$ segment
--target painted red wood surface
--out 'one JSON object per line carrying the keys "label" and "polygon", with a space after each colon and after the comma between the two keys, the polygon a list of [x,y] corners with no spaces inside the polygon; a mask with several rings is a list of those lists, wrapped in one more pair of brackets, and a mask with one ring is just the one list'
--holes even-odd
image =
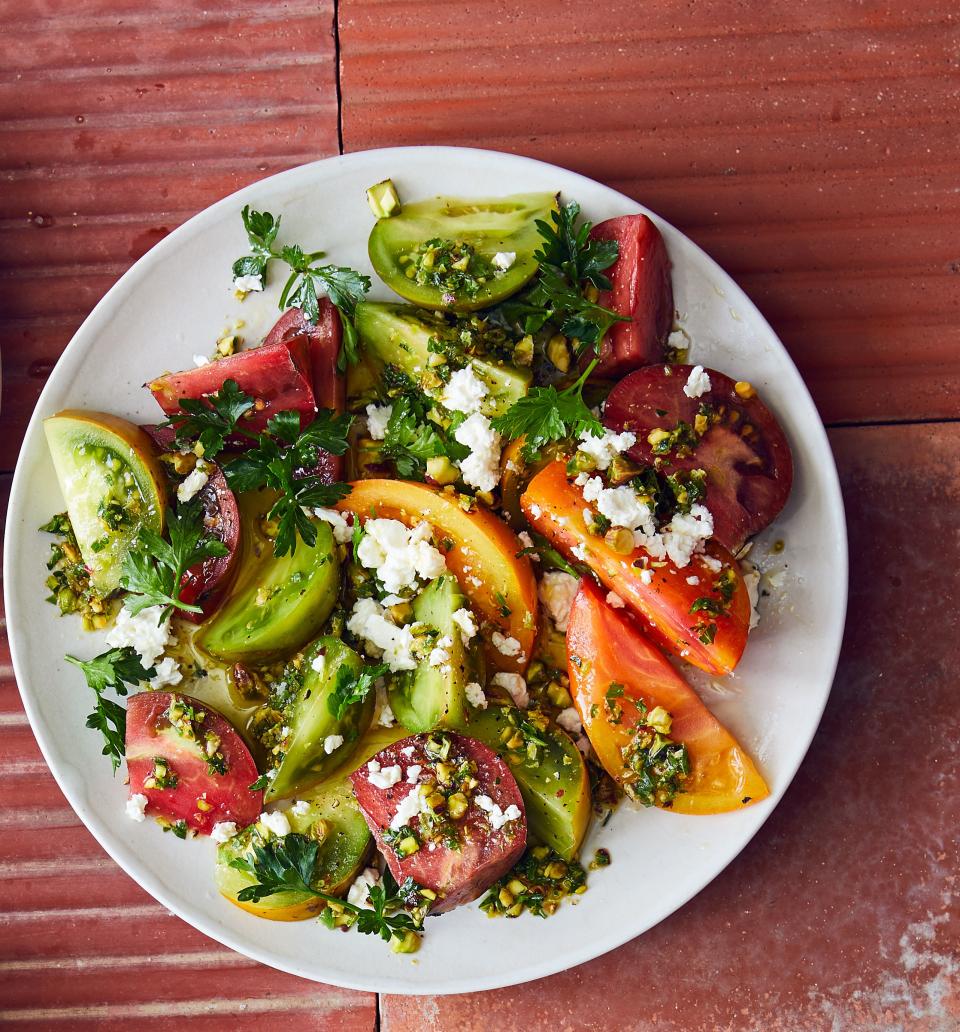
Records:
{"label": "painted red wood surface", "polygon": [[[733,272],[781,332],[831,423],[952,419],[960,415],[960,313],[956,8],[949,2],[661,2],[361,0],[218,5],[166,0],[145,6],[128,0],[0,0],[0,321],[4,386],[0,425],[0,471],[10,471],[42,381],[81,320],[130,263],[183,220],[233,189],[284,168],[337,152],[340,130],[346,149],[413,143],[459,143],[524,152],[586,172],[636,197],[684,229]],[[957,863],[956,580],[960,425],[858,426],[832,432],[851,522],[851,614],[838,681],[819,737],[782,806],[740,859],[675,917],[608,957],[531,986],[471,997],[380,999],[281,976],[219,947],[166,912],[114,866],[76,819],[47,772],[20,707],[5,640],[0,650],[0,1026],[52,1029],[264,1027],[408,1030],[537,1029],[796,1030],[888,1028],[935,1032],[960,1028],[960,955],[955,900]],[[175,999],[157,983],[174,979]]]}

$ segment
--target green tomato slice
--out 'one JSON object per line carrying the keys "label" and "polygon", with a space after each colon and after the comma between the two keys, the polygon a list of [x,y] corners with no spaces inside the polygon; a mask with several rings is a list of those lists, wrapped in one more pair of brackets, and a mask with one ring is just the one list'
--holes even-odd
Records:
{"label": "green tomato slice", "polygon": [[539,268],[535,255],[542,242],[536,224],[539,219],[550,223],[550,214],[557,210],[557,195],[548,193],[529,193],[497,198],[463,199],[444,197],[404,205],[399,215],[378,220],[370,235],[368,249],[373,267],[382,280],[400,296],[425,308],[456,311],[475,311],[499,303],[522,288]]}

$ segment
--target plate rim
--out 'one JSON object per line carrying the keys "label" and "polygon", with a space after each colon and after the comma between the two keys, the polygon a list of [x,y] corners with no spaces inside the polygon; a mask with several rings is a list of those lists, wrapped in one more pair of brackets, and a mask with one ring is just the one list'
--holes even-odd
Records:
{"label": "plate rim", "polygon": [[839,594],[838,617],[829,642],[820,643],[829,650],[830,685],[824,693],[809,734],[792,767],[786,767],[780,788],[765,803],[767,812],[725,862],[679,901],[673,901],[640,929],[629,928],[598,943],[594,937],[578,949],[565,952],[559,962],[534,961],[498,976],[483,976],[439,983],[395,976],[374,978],[322,976],[279,960],[252,942],[236,942],[233,935],[200,913],[186,915],[151,873],[138,870],[135,856],[128,862],[106,826],[101,827],[52,761],[53,746],[21,676],[18,603],[12,592],[12,550],[5,546],[3,562],[4,600],[11,662],[21,700],[32,731],[48,769],[82,824],[120,869],[168,911],[217,942],[268,967],[316,982],[359,991],[408,995],[444,995],[492,990],[522,984],[567,970],[597,958],[644,934],[688,903],[721,874],[753,840],[787,793],[816,735],[836,677],[847,614],[849,590],[848,531],[838,472],[824,424],[807,385],[786,348],[756,304],[712,256],[673,224],[633,198],[590,177],[555,164],[521,154],[485,148],[425,145],[368,149],[323,157],[248,183],[191,216],[136,261],[104,294],[73,334],[50,373],[27,424],[12,479],[4,532],[5,545],[19,533],[15,518],[25,486],[25,451],[42,420],[41,412],[58,370],[81,355],[86,328],[102,311],[139,282],[145,270],[161,259],[201,222],[215,219],[222,208],[248,200],[255,191],[319,166],[361,164],[370,158],[432,153],[441,161],[446,154],[474,154],[481,158],[536,166],[611,191],[633,208],[639,208],[682,237],[713,275],[718,276],[733,303],[748,308],[776,345],[802,389],[800,403],[808,406],[814,417],[805,427],[831,461],[820,473],[828,489],[826,503],[836,518],[839,537],[833,543],[842,569],[837,571]]}

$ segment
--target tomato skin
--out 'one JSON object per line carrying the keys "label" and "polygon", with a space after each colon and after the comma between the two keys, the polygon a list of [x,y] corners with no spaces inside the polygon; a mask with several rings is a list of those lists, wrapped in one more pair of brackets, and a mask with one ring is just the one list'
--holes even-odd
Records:
{"label": "tomato skin", "polygon": [[[345,377],[336,369],[342,342],[342,325],[339,314],[328,298],[320,298],[319,303],[319,316],[316,324],[310,324],[298,308],[288,309],[269,332],[263,343],[263,347],[306,337],[312,388],[316,406],[342,413],[345,407],[346,394]],[[331,483],[342,479],[344,460],[342,456],[334,456],[324,451],[320,455],[315,472]]]}
{"label": "tomato skin", "polygon": [[[564,462],[554,461],[534,477],[521,499],[522,509],[533,527],[574,563],[580,558],[572,550],[579,546],[587,564],[606,588],[616,593],[642,619],[645,632],[665,650],[716,676],[728,674],[737,666],[746,644],[750,619],[750,599],[735,559],[721,546],[708,542],[706,553],[734,570],[736,582],[728,610],[715,619],[717,630],[713,643],[701,643],[694,629],[702,618],[689,610],[696,598],[711,594],[710,588],[717,575],[706,567],[701,556],[695,555],[688,566],[680,570],[668,559],[660,566],[652,567],[652,583],[645,584],[634,562],[648,555],[642,547],[625,556],[607,546],[604,538],[589,533],[583,518],[584,501],[580,489],[568,480]],[[694,575],[701,579],[698,585],[687,584],[687,578]]]}
{"label": "tomato skin", "polygon": [[310,359],[307,338],[301,335],[288,340],[244,351],[197,368],[166,374],[146,384],[166,415],[178,414],[180,398],[200,399],[219,390],[227,379],[233,379],[243,391],[263,403],[244,424],[244,428],[252,432],[263,430],[271,417],[279,411],[294,410],[300,413],[302,428],[314,419],[316,405],[311,379]]}
{"label": "tomato skin", "polygon": [[[362,520],[372,517],[397,519],[409,526],[425,521],[433,526],[438,545],[445,556],[448,568],[457,578],[463,591],[477,612],[482,624],[481,635],[487,643],[485,651],[486,659],[496,670],[523,673],[529,664],[538,630],[538,600],[536,583],[530,558],[518,555],[523,547],[513,531],[490,511],[477,506],[469,512],[462,509],[456,497],[416,482],[376,479],[353,481],[351,493],[336,506],[339,510],[353,513]],[[490,634],[495,630],[520,641],[521,652],[519,657],[505,656],[490,644]],[[446,550],[441,545],[446,538],[454,544]],[[508,614],[503,609],[497,594],[502,595]]]}
{"label": "tomato skin", "polygon": [[628,455],[642,465],[651,465],[656,457],[646,437],[653,428],[673,429],[680,420],[692,425],[702,403],[724,413],[725,419],[708,429],[693,452],[685,458],[659,457],[665,472],[703,468],[707,473],[706,505],[714,517],[714,538],[733,552],[739,549],[746,539],[767,526],[782,511],[792,487],[793,467],[790,446],[777,420],[757,395],[745,399],[737,394],[735,380],[713,369],[707,369],[712,389],[696,399],[687,397],[683,389],[693,367],[689,365],[656,365],[634,371],[613,388],[604,407],[604,425],[616,431],[629,430],[636,434],[637,442]]}
{"label": "tomato skin", "polygon": [[[262,810],[263,792],[248,789],[258,777],[257,767],[246,744],[226,719],[206,704],[185,695],[160,691],[148,691],[130,697],[127,708],[125,749],[131,795],[140,793],[148,797],[147,814],[175,821],[184,820],[188,827],[199,834],[209,834],[216,822],[235,822],[239,829],[256,820]],[[206,714],[199,728],[201,733],[211,732],[220,738],[219,750],[226,761],[226,772],[222,775],[210,772],[197,744],[179,735],[165,714],[176,698]],[[152,774],[156,757],[165,757],[177,779],[176,786],[164,789],[144,787],[144,781]],[[197,807],[197,801],[202,796],[211,809],[205,811]]]}
{"label": "tomato skin", "polygon": [[[669,810],[686,814],[715,814],[740,809],[769,795],[769,789],[751,759],[658,650],[647,640],[625,611],[607,606],[601,589],[585,578],[571,608],[567,634],[568,668],[573,699],[593,748],[605,770],[618,782],[623,781],[624,765],[621,751],[629,742],[638,714],[636,700],[643,699],[648,711],[660,705],[674,717],[670,738],[686,746],[692,770],[685,790],[675,797]],[[620,725],[610,723],[606,706],[606,692],[612,682],[624,686],[624,695],[618,700],[624,714]]]}
{"label": "tomato skin", "polygon": [[647,216],[641,214],[616,217],[599,224],[590,231],[593,239],[616,240],[620,249],[617,261],[605,272],[612,282],[612,290],[600,293],[599,304],[630,318],[630,322],[615,324],[603,338],[599,363],[594,374],[598,378],[617,378],[636,368],[660,360],[672,325],[674,305],[669,259],[661,233]]}

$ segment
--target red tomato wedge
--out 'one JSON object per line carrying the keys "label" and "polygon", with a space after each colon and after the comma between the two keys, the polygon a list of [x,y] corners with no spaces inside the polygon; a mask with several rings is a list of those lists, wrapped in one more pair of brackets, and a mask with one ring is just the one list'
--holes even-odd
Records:
{"label": "red tomato wedge", "polygon": [[[691,770],[682,790],[667,808],[685,814],[714,814],[738,809],[769,796],[769,788],[748,755],[662,655],[642,634],[625,611],[611,608],[604,600],[602,591],[585,578],[571,608],[567,634],[568,664],[572,696],[591,744],[605,770],[621,785],[629,774],[622,752],[631,742],[634,727],[641,716],[636,703],[641,699],[649,712],[660,706],[672,716],[671,739],[686,746]],[[615,699],[617,710],[611,711],[607,694],[612,684],[623,687],[623,694]]]}
{"label": "red tomato wedge", "polygon": [[[532,526],[573,562],[584,561],[607,589],[614,592],[642,619],[645,632],[665,650],[714,675],[726,675],[736,667],[746,644],[750,619],[750,598],[736,562],[728,551],[710,541],[707,547],[708,562],[702,555],[695,555],[689,565],[679,570],[670,560],[648,562],[648,574],[639,565],[649,560],[646,550],[639,547],[626,556],[613,550],[602,538],[589,532],[583,517],[584,502],[581,490],[567,478],[565,463],[555,460],[534,477],[521,498],[521,508]],[[707,620],[703,611],[689,612],[697,599],[716,596],[712,587],[721,573],[734,579],[731,599],[724,612]],[[710,570],[709,560],[723,564],[721,570]],[[710,624],[716,627],[712,641],[701,640],[710,636]],[[694,576],[700,583],[687,583]]]}
{"label": "red tomato wedge", "polygon": [[262,792],[248,788],[258,777],[257,767],[247,746],[227,720],[208,706],[189,696],[159,691],[150,691],[133,696],[128,701],[126,723],[126,757],[131,795],[140,793],[147,797],[146,813],[173,822],[184,821],[187,827],[200,834],[209,834],[216,823],[235,822],[239,829],[256,820],[262,809]]}
{"label": "red tomato wedge", "polygon": [[146,384],[167,416],[180,412],[179,403],[181,398],[200,399],[219,390],[227,379],[233,379],[246,394],[256,399],[257,406],[244,424],[245,428],[254,432],[264,429],[269,418],[279,411],[292,410],[300,413],[302,428],[313,420],[317,408],[313,392],[308,340],[302,335],[289,340],[241,352],[197,368],[166,374]]}
{"label": "red tomato wedge", "polygon": [[601,378],[617,378],[634,369],[660,359],[672,325],[674,307],[669,258],[660,232],[646,215],[617,216],[592,228],[590,236],[597,239],[616,240],[619,245],[619,258],[606,273],[612,283],[612,290],[600,293],[599,304],[629,318],[629,322],[615,324],[603,339],[599,362],[594,375]]}
{"label": "red tomato wedge", "polygon": [[[266,347],[304,336],[307,340],[314,400],[317,408],[327,408],[341,414],[344,410],[346,394],[345,377],[336,370],[342,342],[342,326],[339,314],[328,298],[321,298],[319,302],[319,316],[316,324],[310,324],[298,308],[288,309],[268,333],[262,346]],[[341,480],[344,458],[321,451],[316,469],[309,471],[323,476],[330,483]]]}
{"label": "red tomato wedge", "polygon": [[[652,366],[637,370],[620,382],[611,392],[605,404],[603,418],[606,426],[617,431],[626,430],[636,433],[637,443],[629,454],[636,461],[647,466],[657,460],[664,471],[702,469],[707,473],[706,505],[714,517],[714,538],[733,552],[740,548],[746,539],[766,526],[782,511],[792,487],[793,469],[789,445],[780,425],[749,384],[742,384],[739,394],[734,380],[714,369],[707,370],[712,388],[695,399],[683,393],[692,365]],[[703,404],[711,409],[710,425],[691,454],[679,458],[672,454],[657,456],[647,439],[652,429],[674,430],[681,420],[692,427]]]}
{"label": "red tomato wedge", "polygon": [[[464,736],[449,733],[442,736],[453,747],[443,764],[429,748],[430,735],[420,735],[404,739],[377,753],[373,759],[350,775],[358,805],[396,881],[401,884],[408,877],[439,895],[432,913],[441,913],[477,898],[521,858],[526,844],[527,830],[522,797],[515,778],[504,762],[483,743]],[[444,766],[456,771],[464,761],[475,766],[471,776],[478,784],[469,796],[460,793],[466,808],[454,819],[445,803],[438,811],[444,829],[432,831],[422,817],[423,798],[444,785]],[[502,814],[512,813],[514,818],[495,828],[489,804],[493,804]],[[406,849],[395,833],[400,827],[411,828],[416,838]],[[380,778],[393,768],[399,768],[399,778],[393,785]],[[412,806],[407,801],[413,792],[419,795]],[[446,783],[447,793],[457,787]],[[486,799],[487,810],[479,805]]]}

